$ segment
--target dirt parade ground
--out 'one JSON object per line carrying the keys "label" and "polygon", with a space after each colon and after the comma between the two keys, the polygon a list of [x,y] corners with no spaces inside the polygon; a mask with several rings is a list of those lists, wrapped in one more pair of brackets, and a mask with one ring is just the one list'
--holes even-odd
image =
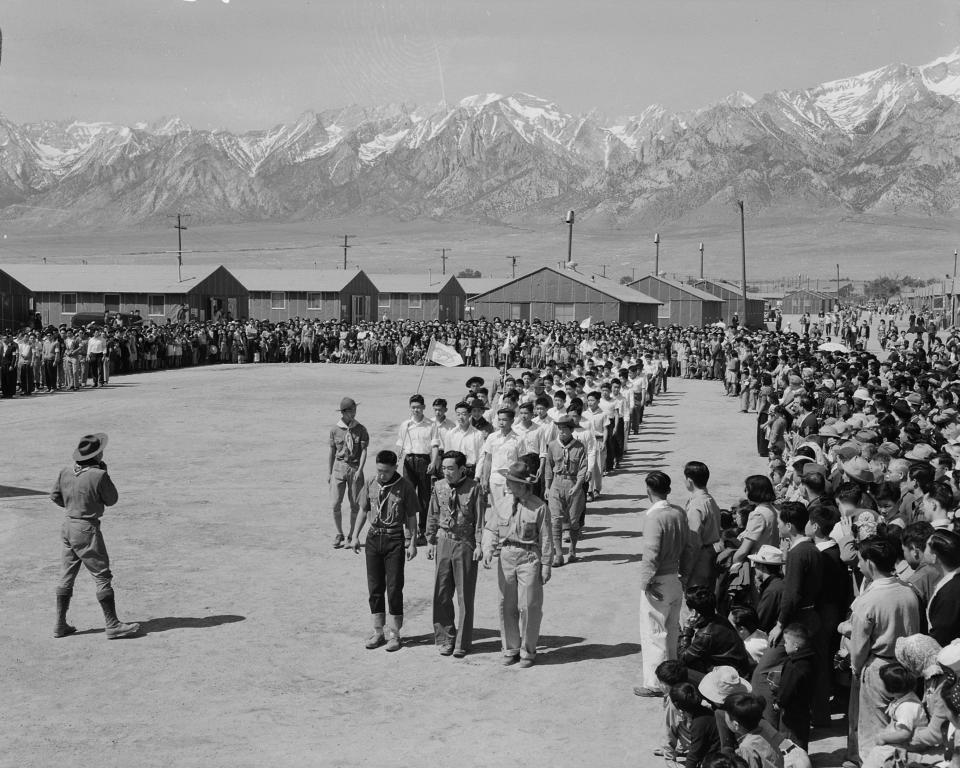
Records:
{"label": "dirt parade ground", "polygon": [[[417,368],[311,365],[247,365],[140,374],[116,378],[107,389],[2,402],[0,410],[5,457],[0,484],[0,561],[4,563],[0,671],[5,698],[0,713],[0,766],[365,766],[442,765],[657,766],[652,750],[662,742],[662,703],[632,695],[640,673],[637,576],[646,471],[665,470],[674,480],[673,502],[685,502],[680,470],[686,460],[703,459],[713,471],[710,487],[722,508],[741,497],[745,475],[767,471],[755,450],[755,414],[740,414],[737,400],[723,398],[720,383],[670,379],[670,390],[649,410],[639,438],[632,437],[623,469],[605,480],[603,500],[590,504],[580,562],[557,569],[546,589],[538,662],[531,670],[500,666],[496,570],[479,572],[474,650],[464,660],[440,656],[434,646],[431,612],[433,566],[423,547],[406,569],[404,646],[397,654],[363,648],[370,626],[363,555],[332,548],[334,530],[326,481],[327,439],[341,396],[353,396],[371,436],[370,475],[376,450],[391,447],[420,373]],[[121,498],[104,516],[103,531],[111,557],[119,618],[142,623],[141,637],[107,642],[90,574],[81,572],[69,614],[77,635],[53,639],[61,511],[46,497],[60,468],[67,465],[81,435],[98,430],[111,436],[105,458]],[[457,402],[473,369],[428,368],[421,392]],[[816,764],[839,765],[840,737],[811,744]]]}

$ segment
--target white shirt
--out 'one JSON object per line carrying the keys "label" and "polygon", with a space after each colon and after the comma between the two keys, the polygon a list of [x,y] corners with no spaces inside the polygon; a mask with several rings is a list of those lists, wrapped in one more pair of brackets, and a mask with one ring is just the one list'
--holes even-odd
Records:
{"label": "white shirt", "polygon": [[416,454],[430,455],[433,437],[434,423],[431,419],[423,418],[419,423],[411,419],[406,420],[400,425],[398,438],[396,444],[401,455]]}
{"label": "white shirt", "polygon": [[491,456],[491,479],[499,470],[505,470],[513,463],[520,459],[521,437],[512,430],[504,436],[499,430],[486,437],[480,456],[481,461],[487,456]]}
{"label": "white shirt", "polygon": [[524,427],[521,421],[517,421],[513,426],[513,431],[517,433],[521,439],[521,455],[532,453],[536,454],[541,458],[546,458],[547,446],[545,439],[545,431],[540,429],[536,423],[531,422],[530,427]]}
{"label": "white shirt", "polygon": [[464,430],[457,425],[443,435],[441,447],[443,451],[461,451],[466,457],[466,463],[469,465],[478,466],[486,438],[486,434],[470,425]]}

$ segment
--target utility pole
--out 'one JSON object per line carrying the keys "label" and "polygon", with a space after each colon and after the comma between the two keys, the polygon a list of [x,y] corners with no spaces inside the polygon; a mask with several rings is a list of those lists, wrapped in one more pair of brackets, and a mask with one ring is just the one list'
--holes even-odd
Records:
{"label": "utility pole", "polygon": [[174,228],[178,231],[178,282],[182,282],[182,231],[188,230],[186,226],[182,224],[182,219],[190,217],[190,214],[178,213],[176,214],[177,222]]}
{"label": "utility pole", "polygon": [[447,255],[446,255],[448,251],[452,251],[452,248],[447,248],[446,247],[442,248],[434,249],[441,252],[442,268],[442,274],[445,275],[445,268],[446,260],[448,259]]}
{"label": "utility pole", "polygon": [[504,257],[511,261],[512,267],[512,277],[515,278],[516,276],[516,265],[518,257],[515,255]]}
{"label": "utility pole", "polygon": [[352,237],[356,237],[356,235],[348,234],[343,235],[344,241],[342,246],[344,254],[343,257],[343,269],[346,270],[347,268],[347,254],[348,248],[353,246],[348,245],[348,239]]}
{"label": "utility pole", "polygon": [[839,307],[840,301],[840,268],[839,264],[836,264],[836,293],[837,295],[835,304]]}
{"label": "utility pole", "polygon": [[574,210],[568,210],[565,221],[568,225],[569,230],[568,235],[568,257],[567,261],[569,264],[572,260],[572,242],[573,230],[575,215]]}
{"label": "utility pole", "polygon": [[606,264],[602,265],[602,275],[605,279],[606,277]]}
{"label": "utility pole", "polygon": [[704,243],[700,241],[699,245],[700,263],[700,279],[703,280],[704,278]]}
{"label": "utility pole", "polygon": [[653,241],[655,245],[655,266],[654,275],[659,277],[659,251],[660,237],[658,232],[656,232]]}
{"label": "utility pole", "polygon": [[744,306],[744,315],[743,322],[746,323],[747,319],[747,289],[746,266],[745,235],[744,206],[744,201],[739,199],[738,206],[740,211],[741,233],[741,245],[742,257],[741,261],[742,277],[742,291]]}
{"label": "utility pole", "polygon": [[956,293],[957,291],[956,284],[958,261],[958,249],[955,249],[954,254],[954,261],[953,280],[951,286],[951,326],[956,326]]}

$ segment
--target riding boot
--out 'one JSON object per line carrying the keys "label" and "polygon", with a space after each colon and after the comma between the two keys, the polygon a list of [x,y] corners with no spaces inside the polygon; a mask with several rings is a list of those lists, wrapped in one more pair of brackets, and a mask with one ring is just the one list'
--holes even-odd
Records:
{"label": "riding boot", "polygon": [[368,649],[374,649],[383,645],[386,641],[384,635],[385,613],[381,613],[372,614],[373,624],[373,632],[364,645]]}
{"label": "riding boot", "polygon": [[105,618],[106,632],[107,639],[117,639],[131,636],[137,634],[140,629],[140,625],[136,623],[123,623],[117,618],[114,593],[111,589],[109,592],[98,593],[97,597],[102,609]]}
{"label": "riding boot", "polygon": [[57,602],[57,620],[54,632],[54,637],[57,638],[67,636],[76,632],[76,628],[67,623],[66,618],[72,595],[72,590],[58,589],[56,594]]}

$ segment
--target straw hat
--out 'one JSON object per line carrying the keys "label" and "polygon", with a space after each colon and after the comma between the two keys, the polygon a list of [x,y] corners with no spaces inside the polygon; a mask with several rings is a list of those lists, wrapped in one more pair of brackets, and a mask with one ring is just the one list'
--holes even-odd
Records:
{"label": "straw hat", "polygon": [[748,559],[755,563],[768,565],[781,566],[785,563],[784,555],[781,549],[772,545],[762,545],[756,554],[749,555]]}

